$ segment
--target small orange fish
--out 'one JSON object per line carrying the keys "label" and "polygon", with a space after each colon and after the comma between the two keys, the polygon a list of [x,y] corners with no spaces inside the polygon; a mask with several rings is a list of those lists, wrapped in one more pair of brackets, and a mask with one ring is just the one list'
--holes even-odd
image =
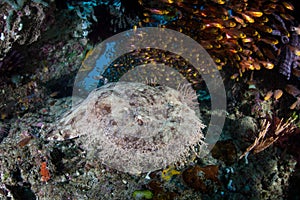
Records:
{"label": "small orange fish", "polygon": [[239,66],[246,67],[244,68],[249,69],[253,67],[252,63],[247,60],[242,60],[239,64],[241,65]]}
{"label": "small orange fish", "polygon": [[255,69],[256,70],[260,70],[261,68],[262,67],[258,64],[260,63],[254,62],[253,61],[253,65]]}
{"label": "small orange fish", "polygon": [[259,63],[263,65],[266,69],[273,69],[274,68],[274,64],[270,62],[266,61],[259,61]]}
{"label": "small orange fish", "polygon": [[253,39],[248,37],[249,38],[243,38],[242,41],[244,43],[249,43],[253,41]]}
{"label": "small orange fish", "polygon": [[260,17],[264,14],[262,12],[258,11],[246,11],[244,12],[248,15],[251,15],[253,17]]}
{"label": "small orange fish", "polygon": [[274,45],[278,44],[278,40],[273,38],[260,38],[259,40],[267,44]]}
{"label": "small orange fish", "polygon": [[275,100],[279,100],[277,99],[281,98],[282,94],[283,96],[283,91],[279,89],[278,89],[274,91],[274,96]]}
{"label": "small orange fish", "polygon": [[269,21],[269,19],[270,18],[266,17],[266,15],[263,16],[258,18],[256,18],[256,22],[260,24],[265,23]]}
{"label": "small orange fish", "polygon": [[233,58],[238,61],[242,60],[241,59],[241,57],[237,54],[233,54]]}
{"label": "small orange fish", "polygon": [[286,13],[281,13],[280,16],[284,19],[288,21],[291,21],[295,19],[293,16]]}
{"label": "small orange fish", "polygon": [[237,79],[239,75],[240,74],[236,73],[234,74],[229,78],[233,79]]}
{"label": "small orange fish", "polygon": [[298,97],[300,94],[300,90],[296,87],[292,85],[288,84],[287,84],[285,88],[286,92],[295,97]]}
{"label": "small orange fish", "polygon": [[244,13],[240,13],[245,20],[250,23],[254,23],[256,21],[254,21],[253,17],[250,16]]}
{"label": "small orange fish", "polygon": [[272,3],[268,3],[270,4],[266,5],[268,9],[273,9],[271,10],[276,9],[277,5],[278,4]]}
{"label": "small orange fish", "polygon": [[252,53],[252,51],[248,49],[243,49],[242,54],[246,56],[250,56]]}
{"label": "small orange fish", "polygon": [[204,42],[204,40],[199,43],[204,47],[202,48],[208,49],[212,49],[213,47],[213,46],[210,41],[205,40]]}
{"label": "small orange fish", "polygon": [[297,99],[290,107],[291,110],[295,109],[296,107],[300,105],[300,98],[297,98]]}
{"label": "small orange fish", "polygon": [[234,39],[239,38],[246,38],[246,34],[239,30],[235,29],[225,29],[224,32],[226,33],[226,37],[229,39],[232,38],[236,38]]}
{"label": "small orange fish", "polygon": [[225,0],[214,0],[215,3],[223,5],[221,4],[225,4]]}
{"label": "small orange fish", "polygon": [[274,94],[272,93],[274,92],[271,91],[267,92],[267,93],[264,98],[265,101],[269,100],[272,96]]}
{"label": "small orange fish", "polygon": [[243,19],[240,18],[236,16],[231,16],[235,21],[243,26],[247,26],[246,25]]}
{"label": "small orange fish", "polygon": [[234,21],[230,21],[228,20],[223,22],[225,27],[227,27],[232,28],[236,26],[236,23]]}
{"label": "small orange fish", "polygon": [[207,23],[206,26],[207,27],[214,27],[222,29],[225,27],[221,24],[216,22],[209,22],[211,23]]}
{"label": "small orange fish", "polygon": [[284,2],[281,3],[284,5],[285,9],[286,8],[290,10],[294,10],[294,6],[289,2],[284,1]]}
{"label": "small orange fish", "polygon": [[260,25],[262,24],[258,25],[257,24],[256,28],[261,31],[264,32],[268,33],[272,33],[272,31],[273,31],[271,27],[264,25]]}
{"label": "small orange fish", "polygon": [[165,10],[153,9],[149,9],[150,12],[154,14],[160,15],[164,15],[169,13],[169,11]]}

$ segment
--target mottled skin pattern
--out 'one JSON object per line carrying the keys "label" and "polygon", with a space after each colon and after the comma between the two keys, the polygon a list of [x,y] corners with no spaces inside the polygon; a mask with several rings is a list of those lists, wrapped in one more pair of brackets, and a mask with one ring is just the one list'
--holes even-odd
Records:
{"label": "mottled skin pattern", "polygon": [[91,92],[87,98],[59,121],[54,132],[49,138],[53,140],[63,140],[78,137],[82,142],[89,156],[97,158],[103,163],[116,169],[134,174],[151,171],[161,168],[173,163],[181,162],[192,152],[197,154],[195,147],[201,151],[205,146],[203,142],[204,137],[202,133],[204,126],[194,110],[188,104],[191,97],[183,96],[187,93],[185,87],[181,87],[184,91],[180,92],[168,87],[162,86],[151,86],[139,83],[119,82],[117,84],[111,83],[104,86]]}

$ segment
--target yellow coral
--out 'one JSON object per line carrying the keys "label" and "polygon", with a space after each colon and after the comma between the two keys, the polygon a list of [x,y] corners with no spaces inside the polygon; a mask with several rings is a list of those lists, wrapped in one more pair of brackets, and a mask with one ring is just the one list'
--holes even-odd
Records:
{"label": "yellow coral", "polygon": [[164,169],[162,172],[161,176],[164,181],[168,181],[175,175],[179,175],[180,173],[181,172],[177,170],[172,167],[167,167],[169,168]]}

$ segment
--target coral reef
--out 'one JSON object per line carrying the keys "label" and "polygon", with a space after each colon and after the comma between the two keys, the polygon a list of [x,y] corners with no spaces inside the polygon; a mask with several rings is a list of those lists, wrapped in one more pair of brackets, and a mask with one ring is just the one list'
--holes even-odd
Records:
{"label": "coral reef", "polygon": [[6,124],[2,122],[0,122],[0,143],[2,142],[4,138],[8,136],[10,125],[8,124]]}
{"label": "coral reef", "polygon": [[217,177],[218,175],[218,166],[213,165],[202,167],[196,165],[185,170],[182,175],[183,177],[184,182],[192,188],[196,190],[200,190],[206,193],[210,190],[214,190],[214,184],[210,183],[212,182],[217,182],[219,181]]}
{"label": "coral reef", "polygon": [[15,1],[1,1],[0,6],[0,42],[0,64],[7,53],[11,50],[13,46],[20,45],[28,45],[36,41],[40,38],[42,32],[48,28],[49,22],[50,13],[53,11],[54,7],[49,7],[48,3],[41,1],[25,1],[21,0]]}
{"label": "coral reef", "polygon": [[[158,0],[154,1],[136,0],[129,1],[123,0],[2,0],[0,7],[0,199],[140,199],[272,199],[299,199],[299,140],[300,116],[298,111],[300,107],[299,56],[299,2],[295,0],[287,1],[259,0],[250,1],[194,0]],[[86,65],[86,69],[95,65],[87,60],[94,50],[93,45],[123,30],[148,26],[171,28],[192,37],[206,49],[218,65],[227,90],[228,107],[225,126],[219,141],[206,157],[196,157],[205,148],[203,143],[198,144],[205,135],[203,124],[207,124],[213,114],[210,110],[210,95],[200,74],[182,57],[157,49],[140,49],[118,58],[100,75],[95,77],[104,88],[95,91],[77,108],[71,110],[73,81],[80,65]],[[164,63],[180,73],[190,83],[200,102],[199,113],[194,113],[191,108],[195,102],[195,97],[184,98],[191,93],[183,86],[177,91],[160,85],[161,80],[169,80],[173,85],[178,83],[171,74],[158,76],[156,80],[139,80],[147,84],[138,84],[133,87],[140,90],[127,91],[133,86],[128,83],[119,86],[118,91],[112,89],[112,84],[106,82],[117,82],[128,71],[139,65],[153,62]],[[102,144],[119,148],[104,151],[95,139],[100,139]],[[121,164],[115,160],[128,159],[132,162]],[[106,101],[119,105],[108,108]],[[87,127],[88,119],[94,123],[94,127]],[[160,131],[154,130],[149,126],[163,127]],[[158,153],[163,154],[160,160],[155,159]],[[124,152],[131,152],[133,156],[124,156]],[[167,147],[167,151],[162,153],[162,146]],[[95,113],[89,106],[97,108]],[[148,98],[150,94],[158,99]],[[93,117],[83,114],[83,110]],[[237,159],[245,155],[246,159]],[[103,155],[108,151],[108,156]]]}
{"label": "coral reef", "polygon": [[[73,34],[74,37],[83,38],[90,38],[93,42],[97,42],[107,38],[109,36],[137,25],[140,20],[138,14],[139,10],[137,1],[132,1],[130,5],[128,5],[128,2],[121,0],[108,1],[108,0],[93,0],[89,1],[67,1],[67,6],[68,10],[74,13],[79,17],[81,22],[77,24]],[[105,33],[102,31],[103,27],[107,27]]]}

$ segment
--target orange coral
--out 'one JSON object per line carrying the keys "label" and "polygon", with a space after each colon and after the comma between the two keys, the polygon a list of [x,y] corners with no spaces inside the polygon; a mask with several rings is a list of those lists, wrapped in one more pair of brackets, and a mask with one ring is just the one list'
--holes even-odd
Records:
{"label": "orange coral", "polygon": [[47,182],[50,178],[50,173],[47,167],[47,163],[45,161],[41,163],[40,172],[41,176],[42,176],[41,180],[44,182]]}

